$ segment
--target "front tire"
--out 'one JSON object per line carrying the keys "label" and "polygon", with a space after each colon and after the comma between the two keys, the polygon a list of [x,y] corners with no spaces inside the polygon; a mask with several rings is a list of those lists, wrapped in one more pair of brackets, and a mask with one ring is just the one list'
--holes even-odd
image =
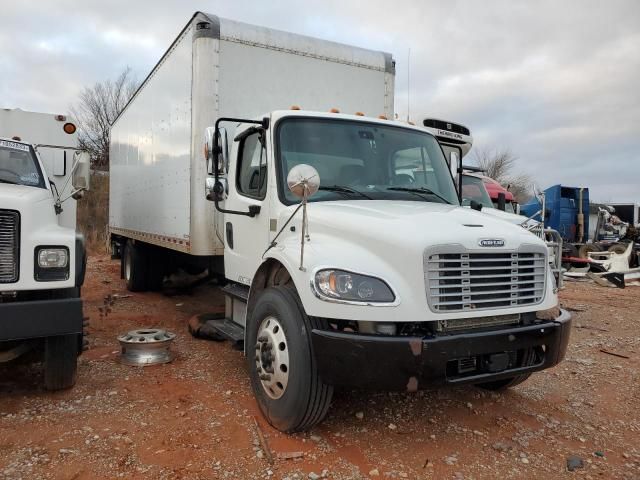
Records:
{"label": "front tire", "polygon": [[77,360],[80,352],[78,348],[78,336],[74,334],[51,337],[45,338],[44,365],[44,384],[46,389],[52,391],[60,390],[70,388],[74,386],[76,382],[77,372]]}
{"label": "front tire", "polygon": [[288,433],[309,429],[321,421],[325,416],[330,404],[334,387],[324,384],[318,374],[311,344],[311,328],[322,327],[321,320],[307,317],[296,292],[292,287],[278,286],[266,289],[260,293],[250,319],[247,319],[247,358],[252,388],[261,411],[270,424],[279,430]]}

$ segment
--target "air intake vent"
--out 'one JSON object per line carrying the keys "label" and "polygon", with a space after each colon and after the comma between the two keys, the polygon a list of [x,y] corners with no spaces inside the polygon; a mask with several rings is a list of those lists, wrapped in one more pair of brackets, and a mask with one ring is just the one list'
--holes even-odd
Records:
{"label": "air intake vent", "polygon": [[5,283],[13,283],[17,282],[19,275],[19,228],[20,218],[18,212],[7,210],[0,210],[0,284]]}
{"label": "air intake vent", "polygon": [[541,252],[440,253],[427,252],[425,256],[425,279],[429,306],[433,311],[442,313],[485,310],[534,305],[542,302],[545,289],[546,255]]}
{"label": "air intake vent", "polygon": [[456,133],[466,135],[470,135],[469,129],[461,125],[449,122],[433,119],[425,119],[422,124],[426,127],[433,128],[450,131]]}

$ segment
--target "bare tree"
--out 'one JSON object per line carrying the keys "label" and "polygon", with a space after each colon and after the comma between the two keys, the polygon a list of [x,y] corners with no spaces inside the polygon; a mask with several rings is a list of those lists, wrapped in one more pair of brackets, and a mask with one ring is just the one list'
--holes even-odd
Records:
{"label": "bare tree", "polygon": [[81,92],[77,104],[73,105],[70,110],[78,124],[79,130],[79,147],[88,151],[91,156],[92,168],[102,170],[109,170],[109,145],[110,125],[118,115],[138,88],[139,84],[132,75],[130,67],[126,67],[114,80],[108,79],[104,81],[95,83],[92,87],[85,87]]}
{"label": "bare tree", "polygon": [[474,157],[478,166],[484,170],[486,175],[497,181],[511,192],[514,196],[517,202],[522,203],[526,202],[532,195],[533,182],[531,177],[527,174],[514,172],[518,158],[508,149],[475,149],[474,153]]}

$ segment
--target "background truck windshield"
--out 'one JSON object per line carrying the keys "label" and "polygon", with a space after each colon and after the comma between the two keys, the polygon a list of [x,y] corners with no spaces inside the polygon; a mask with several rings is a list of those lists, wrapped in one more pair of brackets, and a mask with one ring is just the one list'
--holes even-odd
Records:
{"label": "background truck windshield", "polygon": [[283,120],[278,126],[279,180],[280,199],[286,204],[298,203],[298,199],[290,193],[286,185],[286,177],[291,168],[299,164],[310,164],[320,173],[320,190],[310,201],[349,200],[408,200],[458,204],[455,188],[440,146],[430,134],[395,126],[335,119],[292,118]]}
{"label": "background truck windshield", "polygon": [[45,188],[44,180],[42,176],[37,162],[30,146],[22,143],[0,140],[0,184],[4,183],[31,186]]}
{"label": "background truck windshield", "polygon": [[485,208],[494,208],[491,198],[487,192],[482,179],[471,175],[463,175],[462,180],[462,206],[469,206],[472,200],[476,201]]}

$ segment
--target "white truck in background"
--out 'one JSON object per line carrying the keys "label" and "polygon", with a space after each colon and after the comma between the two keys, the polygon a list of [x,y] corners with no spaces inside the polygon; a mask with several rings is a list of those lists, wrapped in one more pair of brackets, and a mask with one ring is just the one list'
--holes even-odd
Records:
{"label": "white truck in background", "polygon": [[43,355],[45,387],[50,390],[69,388],[75,384],[78,358],[83,346],[83,318],[80,291],[84,278],[86,259],[83,237],[75,229],[76,207],[75,202],[89,186],[89,159],[87,154],[77,151],[76,127],[66,116],[23,111],[18,109],[0,109],[0,362],[8,362],[34,350]]}
{"label": "white truck in background", "polygon": [[557,364],[564,356],[570,333],[570,315],[561,310],[553,320],[538,318],[537,312],[557,307],[558,301],[544,242],[519,227],[460,206],[451,174],[439,143],[423,128],[392,121],[395,66],[391,55],[235,22],[197,11],[111,127],[110,228],[114,256],[120,256],[123,275],[130,290],[156,289],[173,269],[206,270],[225,279],[226,315],[205,324],[244,347],[252,387],[262,413],[273,426],[287,432],[307,429],[321,421],[328,410],[335,385],[413,391],[433,385],[471,383],[498,390],[524,381],[531,373]]}
{"label": "white truck in background", "polygon": [[437,139],[442,148],[457,186],[460,200],[462,205],[522,227],[544,240],[549,249],[549,263],[558,288],[562,288],[563,284],[562,267],[562,237],[556,230],[545,228],[544,223],[508,211],[504,208],[506,200],[504,194],[500,193],[497,202],[493,201],[488,192],[483,178],[474,174],[474,172],[484,172],[480,168],[463,165],[462,161],[472,148],[473,138],[468,127],[451,121],[428,118],[424,118],[421,122],[425,129]]}

